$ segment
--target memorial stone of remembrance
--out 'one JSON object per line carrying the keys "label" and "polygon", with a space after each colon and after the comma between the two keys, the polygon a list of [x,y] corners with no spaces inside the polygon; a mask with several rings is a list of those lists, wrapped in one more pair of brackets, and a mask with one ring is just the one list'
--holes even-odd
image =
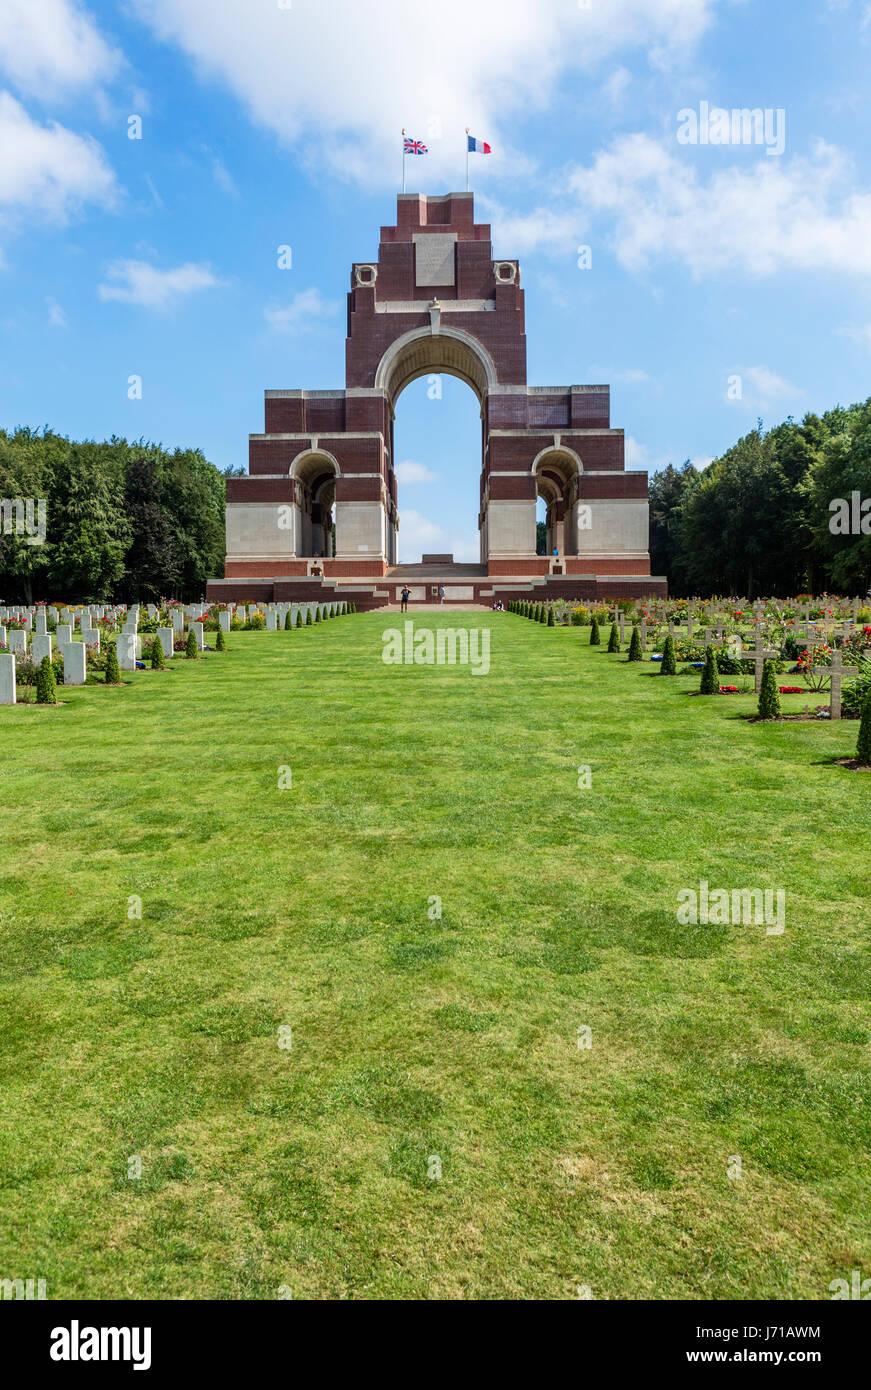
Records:
{"label": "memorial stone of remembrance", "polygon": [[[489,225],[475,223],[473,193],[398,196],[396,226],[382,227],[377,260],[353,264],[348,304],[345,389],[265,391],[265,432],[249,436],[249,476],[227,480],[225,579],[208,582],[209,600],[353,600],[361,610],[395,602],[404,583],[411,589],[412,603],[430,603],[442,584],[450,606],[492,603],[496,598],[579,599],[666,594],[666,579],[649,576],[647,473],[624,470],[624,431],[611,427],[608,385],[528,386],[523,292],[518,261],[494,259]],[[414,378],[445,372],[468,382],[481,403],[482,445],[479,516],[480,564],[455,564],[450,555],[423,556],[421,564],[397,564],[398,511],[394,447],[394,415],[400,393]],[[547,554],[536,554],[536,497],[543,497],[547,510]]]}

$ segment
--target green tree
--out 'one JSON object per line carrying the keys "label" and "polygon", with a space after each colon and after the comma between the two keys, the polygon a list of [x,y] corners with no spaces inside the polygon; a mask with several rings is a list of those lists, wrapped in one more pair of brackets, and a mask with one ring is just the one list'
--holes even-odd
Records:
{"label": "green tree", "polygon": [[683,541],[683,524],[685,509],[691,497],[700,484],[701,474],[687,459],[679,470],[670,463],[664,470],[653,473],[649,485],[650,548],[651,574],[666,575],[669,582],[669,591],[674,595],[688,592],[689,579]]}
{"label": "green tree", "polygon": [[758,715],[761,720],[772,720],[781,718],[781,703],[774,663],[768,659],[764,665],[758,703]]}
{"label": "green tree", "polygon": [[601,636],[598,622],[594,614],[592,618],[589,646],[597,646],[601,644]]}
{"label": "green tree", "polygon": [[117,685],[121,684],[121,674],[117,654],[116,642],[112,641],[108,644],[104,679],[107,685]]}
{"label": "green tree", "polygon": [[619,653],[621,649],[620,644],[619,632],[616,622],[613,622],[611,626],[607,648],[608,653]]}
{"label": "green tree", "polygon": [[40,704],[57,704],[56,680],[51,660],[48,656],[44,656],[41,661],[37,672],[36,683],[36,702]]}
{"label": "green tree", "polygon": [[124,573],[124,556],[131,534],[124,508],[123,479],[117,454],[92,444],[72,445],[57,462],[54,474],[52,496],[49,503],[48,536],[51,547],[47,579],[54,592],[84,602],[104,601],[112,597],[116,585]]}
{"label": "green tree", "polygon": [[665,675],[672,676],[677,674],[677,669],[675,647],[674,640],[670,632],[666,637],[663,649],[662,660],[660,666],[660,674]]}
{"label": "green tree", "polygon": [[163,502],[163,484],[158,459],[146,452],[131,457],[127,460],[124,487],[124,505],[129,525],[130,540],[124,559],[125,571],[117,591],[125,601],[158,601],[162,595],[173,591],[176,583],[175,536],[171,518]]}
{"label": "green tree", "polygon": [[705,665],[701,679],[700,693],[706,695],[719,694],[720,686],[720,680],[716,653],[712,645],[706,647]]}
{"label": "green tree", "polygon": [[643,661],[643,653],[639,628],[637,626],[633,626],[628,655],[629,662],[639,662]]}
{"label": "green tree", "polygon": [[192,627],[188,631],[185,649],[185,657],[189,660],[194,660],[198,659],[199,655],[198,645],[196,635]]}
{"label": "green tree", "polygon": [[215,650],[218,652],[222,652],[226,650],[226,642],[223,628],[219,625],[215,638]]}
{"label": "green tree", "polygon": [[151,650],[151,668],[157,670],[165,668],[165,661],[162,643],[160,639],[159,635],[155,634],[152,641]]}
{"label": "green tree", "polygon": [[292,615],[292,609],[288,609],[286,613],[284,625],[284,630],[293,630],[294,625]]}

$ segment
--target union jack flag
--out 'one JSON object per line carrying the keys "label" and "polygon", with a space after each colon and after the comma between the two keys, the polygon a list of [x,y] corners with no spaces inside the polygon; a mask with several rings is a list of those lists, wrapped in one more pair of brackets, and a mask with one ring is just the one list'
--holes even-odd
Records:
{"label": "union jack flag", "polygon": [[404,143],[404,155],[423,155],[428,153],[428,148],[423,142],[411,139],[406,137]]}

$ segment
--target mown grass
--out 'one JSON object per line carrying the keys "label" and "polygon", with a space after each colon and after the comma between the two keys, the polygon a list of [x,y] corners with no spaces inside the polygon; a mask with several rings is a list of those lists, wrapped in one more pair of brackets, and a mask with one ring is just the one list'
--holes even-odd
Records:
{"label": "mown grass", "polygon": [[[384,667],[381,629],[400,620],[372,614],[340,619],[301,632],[232,634],[227,654],[128,677],[124,687],[60,690],[64,706],[4,709],[0,1028],[0,1277],[47,1277],[49,1297],[276,1298],[285,1287],[297,1298],[573,1298],[582,1284],[597,1298],[827,1298],[829,1282],[856,1267],[871,1273],[868,882],[871,777],[837,766],[855,750],[856,724],[747,724],[754,697],[690,698],[697,681],[664,678],[587,645],[583,630],[544,628],[507,614],[428,615],[418,623],[491,628],[492,671],[476,678],[466,668]],[[785,888],[788,926],[780,938],[754,926],[679,927],[676,894],[706,878],[712,886]],[[592,766],[592,789],[578,789],[578,766]],[[130,895],[142,898],[142,920],[128,918]],[[292,789],[278,790],[280,767],[292,767]],[[292,1049],[279,1047],[279,1027],[292,1027]]]}

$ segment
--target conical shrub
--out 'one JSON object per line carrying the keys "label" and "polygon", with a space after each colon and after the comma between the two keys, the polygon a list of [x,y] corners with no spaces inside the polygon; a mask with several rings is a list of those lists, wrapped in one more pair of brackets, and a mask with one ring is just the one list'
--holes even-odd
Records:
{"label": "conical shrub", "polygon": [[221,652],[226,651],[226,645],[225,636],[223,628],[219,626],[216,635],[215,647],[216,651]]}
{"label": "conical shrub", "polygon": [[104,679],[107,685],[119,685],[121,682],[121,674],[118,660],[116,644],[110,641],[107,648],[107,656]]}
{"label": "conical shrub", "polygon": [[305,623],[305,625],[313,625],[314,620],[313,620],[311,608],[308,608]]}
{"label": "conical shrub", "polygon": [[759,695],[758,710],[759,718],[763,720],[773,720],[781,717],[781,703],[776,674],[773,662],[765,661]]}
{"label": "conical shrub", "polygon": [[163,648],[159,635],[155,634],[152,641],[150,657],[151,668],[157,670],[165,668],[165,660]]}
{"label": "conical shrub", "polygon": [[284,625],[284,630],[292,630],[294,625],[292,618],[292,610],[288,609],[286,613]]}
{"label": "conical shrub", "polygon": [[706,695],[719,694],[720,686],[720,680],[716,654],[713,646],[708,645],[706,649],[705,666],[702,674],[700,686],[700,693]]}
{"label": "conical shrub", "polygon": [[555,626],[555,619],[552,605],[549,605],[548,610],[547,625],[552,627]]}
{"label": "conical shrub", "polygon": [[643,653],[639,628],[634,625],[631,638],[628,655],[629,662],[639,662],[643,661]]}
{"label": "conical shrub", "polygon": [[621,651],[618,627],[615,621],[611,626],[607,649],[608,653],[618,653]]}
{"label": "conical shrub", "polygon": [[189,628],[185,649],[185,657],[189,660],[194,660],[198,659],[199,654],[196,635],[192,628]]}
{"label": "conical shrub", "polygon": [[660,674],[672,676],[677,674],[677,669],[675,647],[674,640],[671,634],[668,634],[664,643],[662,661],[660,667]]}
{"label": "conical shrub", "polygon": [[592,619],[589,645],[594,646],[601,645],[601,637],[598,622],[594,614]]}
{"label": "conical shrub", "polygon": [[37,672],[36,685],[36,702],[40,704],[57,704],[57,697],[56,680],[51,659],[46,655],[42,659]]}

